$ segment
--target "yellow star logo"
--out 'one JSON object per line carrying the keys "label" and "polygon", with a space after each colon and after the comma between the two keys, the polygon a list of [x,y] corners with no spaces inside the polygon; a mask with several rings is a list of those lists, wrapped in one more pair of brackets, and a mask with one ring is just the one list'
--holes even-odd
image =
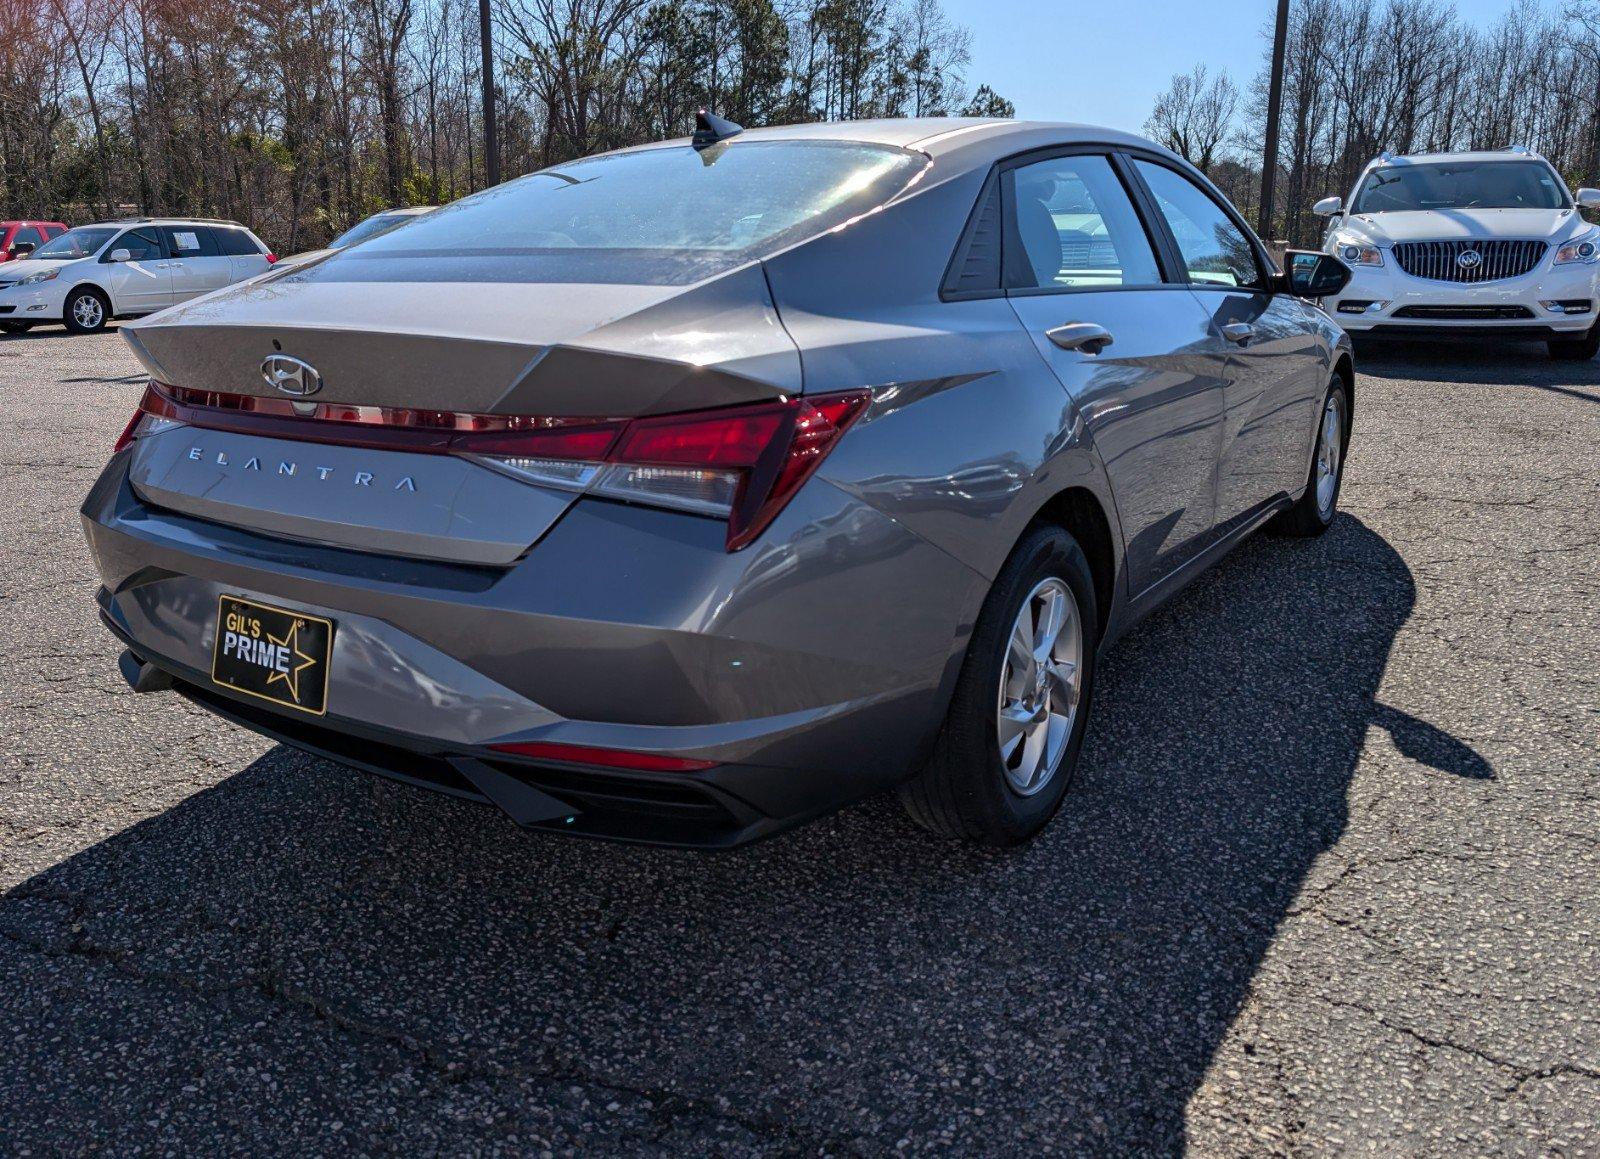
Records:
{"label": "yellow star logo", "polygon": [[274,671],[268,678],[267,684],[282,680],[289,689],[291,697],[296,704],[300,704],[299,687],[299,679],[302,672],[316,664],[316,658],[306,654],[299,649],[298,633],[304,621],[296,620],[288,633],[281,639],[268,633],[269,642],[281,647],[289,647],[297,661],[289,672]]}

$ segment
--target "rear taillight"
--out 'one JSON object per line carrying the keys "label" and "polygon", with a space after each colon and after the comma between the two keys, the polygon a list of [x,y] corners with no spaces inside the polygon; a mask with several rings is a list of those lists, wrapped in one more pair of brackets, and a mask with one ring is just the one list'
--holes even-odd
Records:
{"label": "rear taillight", "polygon": [[273,253],[270,252],[265,255],[266,261],[270,264],[268,265],[274,264],[280,259]]}
{"label": "rear taillight", "polygon": [[[636,419],[480,414],[321,403],[193,390],[152,383],[141,405],[143,414],[176,423],[345,445],[476,456],[533,482],[728,520],[727,550],[738,550],[753,541],[782,510],[871,401],[871,391],[860,390]],[[146,432],[135,424],[117,448]]]}
{"label": "rear taillight", "polygon": [[138,439],[183,424],[174,417],[178,409],[169,400],[152,390],[147,390],[138,408],[114,443],[113,450],[114,455],[130,446]]}
{"label": "rear taillight", "polygon": [[574,446],[565,454],[551,431],[524,440],[515,434],[503,436],[503,442],[523,444],[516,455],[479,451],[534,481],[578,488],[610,498],[719,517],[728,520],[727,549],[736,551],[751,542],[771,523],[871,400],[871,391],[856,391],[626,421],[604,451],[583,451],[575,445],[587,433],[598,448],[604,426],[560,434]]}
{"label": "rear taillight", "polygon": [[870,391],[863,390],[810,398],[793,398],[767,404],[630,421],[589,489],[614,498],[728,517],[727,549],[736,550],[753,541],[788,503],[870,401]]}

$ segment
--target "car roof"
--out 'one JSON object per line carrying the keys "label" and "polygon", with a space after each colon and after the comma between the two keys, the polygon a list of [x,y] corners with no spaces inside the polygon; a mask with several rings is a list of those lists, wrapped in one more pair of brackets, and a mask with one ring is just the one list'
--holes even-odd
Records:
{"label": "car roof", "polygon": [[1495,150],[1467,151],[1381,156],[1369,163],[1369,168],[1381,166],[1407,166],[1427,164],[1497,161],[1502,162],[1524,162],[1549,164],[1541,155],[1524,150]]}
{"label": "car roof", "polygon": [[243,223],[228,219],[221,219],[190,217],[139,217],[118,219],[89,223],[95,226],[118,227],[128,227],[142,225],[168,226],[177,225],[201,225],[240,229],[248,229]]}
{"label": "car roof", "polygon": [[[820,140],[866,143],[914,149],[933,156],[978,144],[990,145],[995,156],[1003,155],[1026,140],[1029,148],[1038,142],[1029,139],[1048,137],[1052,143],[1069,144],[1087,143],[1153,147],[1150,141],[1123,131],[1079,123],[967,117],[928,117],[811,123],[747,129],[735,139],[739,141]],[[691,141],[687,136],[636,147],[642,149],[683,146]]]}

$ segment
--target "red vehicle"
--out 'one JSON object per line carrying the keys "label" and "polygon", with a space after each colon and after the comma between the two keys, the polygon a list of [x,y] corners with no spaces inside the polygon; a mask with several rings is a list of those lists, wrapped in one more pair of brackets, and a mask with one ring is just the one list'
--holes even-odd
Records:
{"label": "red vehicle", "polygon": [[0,262],[24,258],[30,255],[33,250],[45,242],[65,232],[68,228],[64,223],[26,220],[0,220]]}

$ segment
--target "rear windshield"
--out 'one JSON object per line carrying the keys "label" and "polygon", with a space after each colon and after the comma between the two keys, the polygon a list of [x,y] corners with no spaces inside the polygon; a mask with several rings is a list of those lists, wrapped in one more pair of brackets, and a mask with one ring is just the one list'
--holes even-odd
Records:
{"label": "rear windshield", "polygon": [[369,217],[343,233],[329,243],[330,248],[343,248],[393,230],[406,223],[415,219],[418,215],[383,212]]}
{"label": "rear windshield", "polygon": [[1353,212],[1360,214],[1402,211],[1478,208],[1519,208],[1557,209],[1568,207],[1567,195],[1556,175],[1548,166],[1536,161],[1481,161],[1449,163],[1432,163],[1378,168],[1367,174],[1356,197]]}
{"label": "rear windshield", "polygon": [[118,227],[104,226],[88,226],[68,230],[34,251],[32,257],[36,259],[63,259],[68,260],[86,257],[98,252],[118,231]]}
{"label": "rear windshield", "polygon": [[437,280],[474,277],[514,280],[679,284],[704,278],[833,227],[882,203],[905,186],[926,161],[921,155],[877,145],[821,141],[733,142],[701,152],[686,146],[604,155],[541,171],[462,200],[408,224],[405,229],[373,237],[306,272],[313,281],[400,277],[392,259],[425,259]]}

